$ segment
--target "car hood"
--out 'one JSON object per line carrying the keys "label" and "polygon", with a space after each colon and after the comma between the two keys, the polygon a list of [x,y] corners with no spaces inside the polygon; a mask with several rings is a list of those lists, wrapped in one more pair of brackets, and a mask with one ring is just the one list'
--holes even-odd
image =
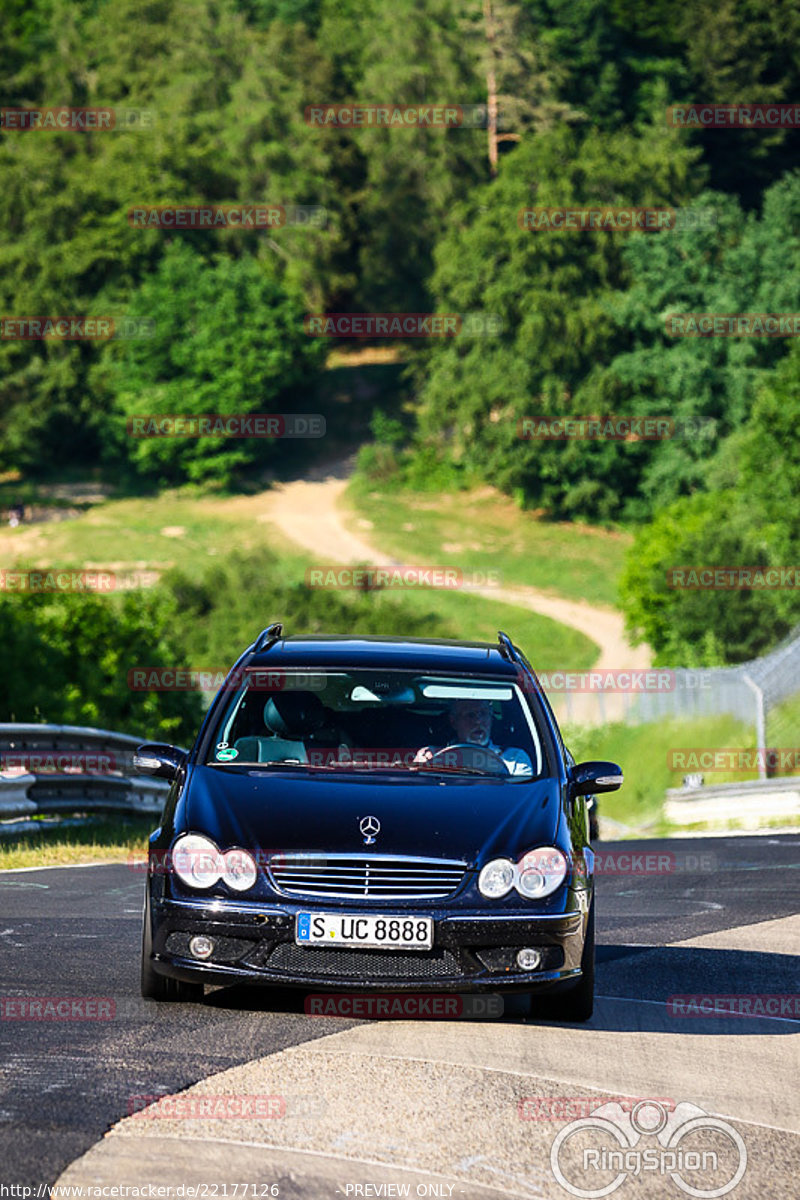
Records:
{"label": "car hood", "polygon": [[[552,844],[559,824],[559,788],[557,779],[515,783],[422,776],[409,780],[393,775],[366,779],[352,775],[321,778],[286,772],[194,766],[176,812],[175,831],[206,833],[224,850],[235,845],[265,854],[296,852],[393,854],[453,858],[475,864],[497,855],[514,855],[538,845]],[[374,843],[367,847],[358,824],[366,816],[376,817],[381,827]]]}

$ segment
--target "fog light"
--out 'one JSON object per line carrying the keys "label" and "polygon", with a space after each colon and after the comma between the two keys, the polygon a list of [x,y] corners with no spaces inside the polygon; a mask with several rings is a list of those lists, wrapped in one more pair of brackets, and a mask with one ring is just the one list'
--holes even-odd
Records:
{"label": "fog light", "polygon": [[215,945],[214,940],[204,935],[198,935],[191,938],[189,945],[189,950],[193,957],[201,959],[207,959],[212,955]]}
{"label": "fog light", "polygon": [[517,964],[522,970],[529,971],[537,969],[541,962],[541,955],[540,951],[530,948],[525,948],[518,951],[516,958]]}

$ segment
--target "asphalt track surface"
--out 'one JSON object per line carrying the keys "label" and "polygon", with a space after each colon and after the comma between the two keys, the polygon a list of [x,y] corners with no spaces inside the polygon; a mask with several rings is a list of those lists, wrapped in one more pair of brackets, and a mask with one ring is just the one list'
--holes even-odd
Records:
{"label": "asphalt track surface", "polygon": [[[748,1173],[733,1195],[796,1196],[800,1164],[799,1019],[743,1017],[684,1019],[665,1016],[665,1001],[674,994],[797,994],[800,893],[800,834],[602,844],[607,856],[643,852],[672,855],[676,869],[644,876],[606,872],[598,878],[598,1006],[589,1025],[568,1027],[509,1019],[500,1022],[366,1021],[304,1015],[303,993],[279,989],[219,989],[199,1005],[157,1005],[138,998],[143,874],[123,865],[0,873],[0,998],[95,997],[114,999],[112,1021],[0,1019],[0,1183],[36,1189],[60,1179],[119,1181],[134,1168],[120,1166],[126,1152],[138,1170],[181,1178],[182,1135],[163,1136],[167,1122],[140,1122],[143,1136],[101,1138],[131,1112],[135,1096],[174,1094],[224,1072],[247,1093],[275,1092],[268,1064],[280,1063],[283,1086],[298,1117],[327,1110],[292,1143],[291,1121],[282,1122],[283,1151],[269,1168],[282,1173],[280,1197],[350,1195],[329,1164],[355,1163],[346,1178],[372,1181],[448,1179],[455,1190],[426,1194],[568,1196],[554,1181],[545,1150],[559,1126],[519,1122],[504,1147],[521,1096],[585,1095],[598,1089],[616,1096],[672,1096],[732,1119],[749,1147]],[[485,1135],[469,1128],[469,1102],[464,1099],[463,1122],[450,1115],[441,1129],[420,1098],[420,1071],[430,1099],[467,1093],[480,1103],[474,1115]],[[380,1129],[380,1106],[370,1113],[371,1087],[399,1105],[413,1095],[400,1145]],[[261,1179],[270,1164],[252,1131],[226,1123],[225,1135],[242,1165],[255,1154]],[[630,1191],[630,1181],[613,1195],[685,1195],[663,1178],[653,1191]],[[486,1119],[494,1106],[507,1114],[493,1134]],[[181,1131],[214,1142],[220,1123],[213,1130]],[[343,1098],[335,1090],[354,1071]]]}

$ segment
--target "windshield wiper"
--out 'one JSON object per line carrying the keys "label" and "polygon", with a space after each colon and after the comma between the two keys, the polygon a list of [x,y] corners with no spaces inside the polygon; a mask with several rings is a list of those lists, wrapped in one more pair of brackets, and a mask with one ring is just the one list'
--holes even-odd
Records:
{"label": "windshield wiper", "polygon": [[276,766],[284,766],[288,765],[297,766],[309,766],[309,763],[305,763],[298,759],[268,760],[262,762],[236,759],[227,761],[210,761],[205,765],[216,767],[228,768],[231,767],[257,767],[264,768]]}
{"label": "windshield wiper", "polygon": [[475,767],[468,767],[461,765],[446,765],[440,764],[432,765],[424,762],[410,765],[408,769],[412,771],[427,771],[431,773],[451,773],[471,775],[476,775],[482,777],[503,778],[495,772],[485,770]]}

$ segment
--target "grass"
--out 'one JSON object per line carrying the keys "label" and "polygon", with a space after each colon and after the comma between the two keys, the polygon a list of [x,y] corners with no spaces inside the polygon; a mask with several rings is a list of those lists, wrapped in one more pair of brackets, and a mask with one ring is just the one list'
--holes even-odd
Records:
{"label": "grass", "polygon": [[408,489],[380,491],[359,475],[346,493],[359,515],[373,523],[372,540],[398,558],[477,571],[497,570],[502,584],[524,584],[597,605],[616,606],[618,580],[631,536],[625,533],[544,520],[537,514],[520,510],[513,501],[490,488],[447,494],[418,494]]}
{"label": "grass", "polygon": [[54,824],[38,830],[0,837],[0,870],[25,867],[125,861],[135,854],[146,859],[148,838],[157,823],[156,817],[98,816],[78,825]]}
{"label": "grass", "polygon": [[[155,495],[108,500],[67,521],[0,529],[0,557],[18,567],[104,569],[117,575],[156,581],[158,574],[174,566],[199,579],[213,558],[220,559],[234,549],[256,559],[260,553],[279,556],[273,569],[277,579],[301,581],[314,562],[291,548],[264,518],[261,494],[229,496],[205,494],[194,488],[182,488]],[[564,668],[582,669],[591,666],[597,655],[595,644],[579,632],[538,614],[459,591],[425,588],[370,593],[379,606],[384,596],[403,601],[413,611],[433,612],[448,622],[455,637],[493,641],[499,628],[507,629],[523,647],[535,648],[541,669]],[[253,635],[276,614],[264,612],[262,622],[255,621]],[[291,629],[291,613],[285,613],[286,622]]]}
{"label": "grass", "polygon": [[[800,692],[785,700],[770,711],[767,716],[766,742],[769,748],[787,750],[793,750],[800,763]],[[798,771],[777,769],[776,775],[798,774]]]}
{"label": "grass", "polygon": [[[672,770],[668,763],[668,754],[676,748],[754,748],[755,731],[730,715],[697,718],[691,721],[669,720],[639,725],[611,724],[595,728],[566,728],[563,734],[576,760],[593,759],[615,761],[622,767],[625,781],[619,791],[599,797],[600,814],[623,823],[635,829],[653,823],[653,833],[665,833],[667,828],[662,816],[666,789],[681,786],[684,769]],[[756,777],[758,773],[704,772],[706,783],[738,782]]]}
{"label": "grass", "polygon": [[382,595],[399,599],[412,610],[435,613],[450,625],[456,638],[467,640],[495,641],[498,630],[504,629],[521,648],[536,655],[537,668],[543,670],[561,669],[565,661],[575,670],[588,669],[597,658],[597,646],[578,631],[543,616],[518,607],[458,591],[443,589],[424,588],[417,590],[390,590],[374,593],[378,604]]}

